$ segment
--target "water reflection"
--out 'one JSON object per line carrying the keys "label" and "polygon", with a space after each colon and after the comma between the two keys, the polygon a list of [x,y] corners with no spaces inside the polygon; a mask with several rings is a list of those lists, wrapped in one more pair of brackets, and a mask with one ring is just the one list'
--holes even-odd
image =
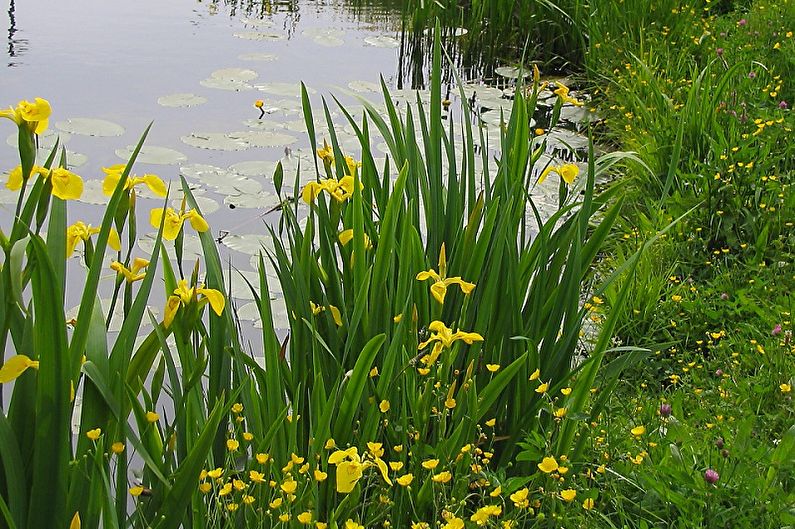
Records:
{"label": "water reflection", "polygon": [[8,46],[7,46],[9,61],[7,65],[9,67],[14,67],[20,63],[14,60],[26,51],[28,47],[27,39],[21,39],[14,37],[18,31],[16,25],[15,4],[15,0],[10,0],[10,3],[8,11],[9,22],[8,37]]}

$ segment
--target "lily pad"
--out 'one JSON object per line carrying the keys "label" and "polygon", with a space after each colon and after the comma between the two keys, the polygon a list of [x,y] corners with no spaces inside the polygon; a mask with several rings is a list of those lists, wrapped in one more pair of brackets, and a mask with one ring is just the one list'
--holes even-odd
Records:
{"label": "lily pad", "polygon": [[[301,87],[300,83],[271,82],[255,85],[258,90],[278,96],[291,97],[301,97]],[[316,91],[307,87],[307,92],[311,94],[317,93]]]}
{"label": "lily pad", "polygon": [[244,68],[228,68],[216,70],[211,73],[210,77],[217,79],[221,79],[233,81],[239,81],[246,82],[255,79],[259,76],[258,73],[253,70]]}
{"label": "lily pad", "polygon": [[125,130],[122,126],[110,121],[99,119],[77,117],[79,118],[71,118],[64,121],[60,121],[55,124],[56,128],[63,131],[74,134],[101,137],[112,137],[124,135]]}
{"label": "lily pad", "polygon": [[[78,168],[86,164],[88,160],[88,156],[67,149],[66,154],[66,167],[69,169],[73,169]],[[51,149],[39,149],[37,152],[37,162],[40,166],[45,163],[51,152]],[[55,166],[60,159],[60,150],[55,159],[56,161]]]}
{"label": "lily pad", "polygon": [[168,107],[189,107],[203,104],[207,102],[207,98],[191,93],[177,93],[160,97],[157,101],[161,106]]}
{"label": "lily pad", "polygon": [[254,53],[247,53],[239,55],[238,58],[239,60],[248,61],[255,61],[270,62],[275,60],[279,57],[277,55],[270,53],[252,52]]}
{"label": "lily pad", "polygon": [[279,203],[278,197],[274,194],[262,191],[258,193],[245,193],[237,195],[227,195],[224,199],[224,203],[232,208],[261,209],[271,209]]}
{"label": "lily pad", "polygon": [[379,83],[364,81],[352,81],[347,84],[350,89],[360,93],[375,92],[381,92],[381,86]]}
{"label": "lily pad", "polygon": [[495,68],[494,72],[498,75],[510,79],[517,79],[521,77],[526,78],[530,76],[532,70],[525,68],[521,69],[517,67],[503,66],[501,67]]}
{"label": "lily pad", "polygon": [[82,203],[97,205],[107,205],[110,197],[109,197],[104,194],[102,186],[103,182],[100,180],[93,179],[84,181],[83,193],[82,194],[78,201]]}
{"label": "lily pad", "polygon": [[204,164],[188,164],[180,167],[180,173],[187,178],[192,178],[200,180],[219,178],[228,172],[224,169],[216,166]]}
{"label": "lily pad", "polygon": [[237,163],[229,167],[228,171],[244,177],[255,178],[259,177],[264,178],[270,178],[274,173],[276,166],[276,162],[264,161],[248,161]]}
{"label": "lily pad", "polygon": [[[215,200],[209,197],[203,196],[193,196],[202,214],[207,215],[214,213],[220,209],[220,204]],[[172,206],[176,211],[181,207],[182,199],[180,198],[172,201]]]}
{"label": "lily pad", "polygon": [[228,134],[224,133],[210,132],[196,132],[180,138],[183,143],[195,147],[204,149],[226,151],[238,151],[247,149],[249,145],[246,141],[232,137]]}
{"label": "lily pad", "polygon": [[[171,165],[178,164],[187,160],[187,157],[182,153],[173,149],[157,146],[146,145],[142,147],[136,160],[137,163],[143,163],[159,165]],[[124,161],[128,161],[136,145],[128,145],[127,147],[115,150],[115,154]]]}
{"label": "lily pad", "polygon": [[221,244],[232,250],[240,252],[249,255],[256,255],[264,248],[273,249],[271,236],[267,234],[229,234],[221,240]]}
{"label": "lily pad", "polygon": [[481,84],[471,84],[464,84],[463,89],[465,94],[468,99],[471,99],[474,93],[476,96],[476,100],[486,99],[487,100],[492,100],[502,98],[503,92],[501,89]]}
{"label": "lily pad", "polygon": [[235,37],[247,40],[262,41],[276,41],[283,40],[287,37],[280,33],[275,32],[261,31],[243,31],[234,33]]}
{"label": "lily pad", "polygon": [[259,130],[255,131],[244,131],[229,133],[229,137],[243,142],[252,147],[259,147],[263,148],[272,147],[281,147],[295,143],[298,139],[293,136],[283,133],[264,130],[262,131]]}
{"label": "lily pad", "polygon": [[233,177],[229,174],[226,175],[228,177],[206,183],[220,194],[227,195],[253,194],[258,193],[263,189],[262,184],[258,181],[242,177]]}
{"label": "lily pad", "polygon": [[199,84],[205,87],[215,89],[231,91],[246,91],[251,90],[254,88],[247,83],[242,81],[211,77],[206,79],[201,80]]}
{"label": "lily pad", "polygon": [[367,45],[380,48],[398,48],[400,45],[400,41],[394,37],[384,36],[370,36],[372,37],[367,37],[363,40]]}
{"label": "lily pad", "polygon": [[[51,151],[54,146],[56,139],[60,139],[59,146],[61,146],[68,142],[71,138],[70,134],[63,132],[58,132],[52,129],[48,129],[43,133],[38,136],[39,149]],[[6,143],[10,146],[16,148],[18,147],[18,133],[14,133],[7,136]]]}
{"label": "lily pad", "polygon": [[253,118],[242,121],[242,123],[248,127],[255,130],[268,130],[266,131],[284,130],[285,126],[282,122],[278,122],[274,120],[268,119],[261,119]]}
{"label": "lily pad", "polygon": [[245,18],[240,20],[245,26],[260,27],[264,27],[266,28],[273,27],[274,23],[268,19],[263,19]]}
{"label": "lily pad", "polygon": [[[190,233],[183,233],[183,260],[192,259],[203,256],[203,249],[199,237]],[[151,256],[154,246],[156,237],[156,233],[150,233],[141,238],[137,241],[137,245],[147,256]],[[163,241],[163,244],[169,256],[174,260],[176,256],[173,241]]]}

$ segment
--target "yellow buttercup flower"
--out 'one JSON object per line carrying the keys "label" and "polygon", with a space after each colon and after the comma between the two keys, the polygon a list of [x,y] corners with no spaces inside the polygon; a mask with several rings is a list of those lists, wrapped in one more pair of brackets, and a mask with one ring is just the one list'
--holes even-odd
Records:
{"label": "yellow buttercup flower", "polygon": [[158,421],[160,417],[159,414],[153,411],[147,411],[145,415],[146,420],[150,423],[154,423]]}
{"label": "yellow buttercup flower", "polygon": [[471,521],[475,522],[479,525],[485,525],[488,521],[491,516],[495,516],[496,517],[502,515],[502,507],[498,505],[488,505],[478,509],[470,518]]}
{"label": "yellow buttercup flower", "polygon": [[529,505],[529,498],[528,500],[529,492],[529,488],[525,487],[511,494],[509,497],[516,507],[520,509],[526,509]]}
{"label": "yellow buttercup flower", "polygon": [[129,489],[129,493],[134,497],[138,497],[143,493],[144,489],[142,486],[135,486]]}
{"label": "yellow buttercup flower", "polygon": [[543,472],[548,474],[558,469],[558,463],[554,457],[544,457],[541,463],[538,464],[538,468]]}
{"label": "yellow buttercup flower", "polygon": [[387,413],[390,409],[390,404],[388,400],[382,400],[380,404],[379,405],[379,410],[383,413]]}
{"label": "yellow buttercup flower", "polygon": [[115,454],[120,454],[125,451],[125,447],[124,443],[120,442],[116,442],[111,445],[111,451]]}
{"label": "yellow buttercup flower", "polygon": [[0,369],[0,384],[7,383],[17,378],[25,372],[28,368],[39,369],[39,361],[34,361],[25,355],[16,355],[9,358],[5,362]]}
{"label": "yellow buttercup flower", "polygon": [[10,107],[6,110],[0,110],[0,116],[12,120],[19,126],[25,125],[28,130],[36,134],[41,134],[47,130],[48,126],[48,121],[51,114],[51,107],[49,102],[42,98],[36,97],[32,103],[24,99],[18,103],[16,108]]}
{"label": "yellow buttercup flower", "polygon": [[549,388],[549,383],[547,382],[542,382],[535,390],[535,392],[541,394],[545,393]]}
{"label": "yellow buttercup flower", "polygon": [[396,480],[398,484],[404,487],[408,487],[412,482],[414,477],[412,473],[407,473],[400,477],[396,479]]}
{"label": "yellow buttercup flower", "polygon": [[349,519],[345,521],[344,529],[364,529],[366,528],[362,525],[356,522],[351,519]]}
{"label": "yellow buttercup flower", "polygon": [[250,470],[249,473],[249,478],[251,482],[256,483],[263,483],[265,480],[265,475],[262,473],[258,472],[254,470]]}
{"label": "yellow buttercup flower", "polygon": [[306,525],[311,523],[312,519],[312,514],[310,511],[306,511],[301,513],[297,516],[297,520],[302,524]]}
{"label": "yellow buttercup flower", "polygon": [[[142,184],[146,186],[157,196],[164,197],[167,195],[167,188],[164,182],[157,175],[151,174],[146,174],[140,177],[133,175],[129,175],[123,188],[130,191],[134,186]],[[117,164],[110,167],[104,167],[101,169],[105,172],[106,176],[103,182],[103,193],[108,196],[112,195],[119,182],[126,167],[126,164]]]}
{"label": "yellow buttercup flower", "polygon": [[[81,221],[78,221],[67,228],[66,238],[67,236],[67,248],[66,258],[70,257],[74,252],[79,241],[88,241],[91,236],[97,234],[101,231],[101,227],[94,227]],[[111,248],[117,252],[121,250],[121,242],[118,233],[115,228],[111,226],[107,243]]]}
{"label": "yellow buttercup flower", "polygon": [[793,390],[791,385],[786,383],[783,383],[779,385],[780,392],[785,394],[789,393]]}
{"label": "yellow buttercup flower", "polygon": [[569,502],[573,501],[576,497],[577,493],[576,490],[572,489],[565,489],[560,492],[561,497],[564,501]]}
{"label": "yellow buttercup flower", "polygon": [[428,459],[430,460],[426,460],[421,463],[422,467],[426,469],[431,470],[435,469],[438,465],[439,463],[439,459]]}
{"label": "yellow buttercup flower", "polygon": [[86,437],[91,440],[95,441],[99,439],[102,433],[101,429],[99,428],[95,428],[97,429],[93,429],[86,432]]}
{"label": "yellow buttercup flower", "polygon": [[288,494],[294,494],[297,489],[298,482],[290,478],[283,482],[280,486],[282,491]]}
{"label": "yellow buttercup flower", "polygon": [[640,425],[631,429],[631,434],[634,436],[642,436],[646,431],[645,426],[641,425]]}
{"label": "yellow buttercup flower", "polygon": [[501,366],[498,364],[486,364],[486,367],[488,371],[493,373],[498,371],[499,370]]}
{"label": "yellow buttercup flower", "polygon": [[313,473],[314,479],[319,482],[323,482],[327,479],[328,475],[327,473],[322,471],[319,469],[315,469]]}
{"label": "yellow buttercup flower", "polygon": [[465,295],[469,295],[476,285],[465,281],[459,276],[446,278],[446,253],[444,242],[441,247],[438,264],[439,266],[439,273],[432,269],[418,273],[416,280],[423,281],[431,279],[435,282],[431,286],[431,293],[436,300],[443,305],[448,287],[455,284],[459,286]]}
{"label": "yellow buttercup flower", "polygon": [[451,517],[447,522],[441,529],[463,529],[465,525],[464,520],[460,518],[456,517]]}
{"label": "yellow buttercup flower", "polygon": [[[225,299],[219,290],[204,288],[203,284],[200,284],[195,287],[188,287],[187,279],[181,279],[173,293],[168,299],[164,313],[164,326],[169,327],[180,306],[189,304],[195,300],[202,304],[209,303],[213,311],[220,317],[225,307]],[[201,300],[198,296],[202,296]]]}
{"label": "yellow buttercup flower", "polygon": [[128,283],[132,283],[136,281],[141,280],[146,276],[146,272],[140,272],[141,270],[149,265],[149,261],[141,258],[135,258],[130,268],[126,268],[123,264],[117,261],[113,261],[109,267],[125,278]]}
{"label": "yellow buttercup flower", "polygon": [[237,451],[239,447],[239,443],[240,442],[235,439],[227,439],[226,444],[227,450],[231,452]]}
{"label": "yellow buttercup flower", "polygon": [[448,483],[452,478],[452,474],[448,471],[444,471],[439,473],[432,476],[432,481],[439,483]]}
{"label": "yellow buttercup flower", "polygon": [[151,210],[150,215],[150,223],[154,228],[159,228],[162,219],[165,216],[163,231],[163,237],[167,240],[175,240],[179,234],[185,221],[189,221],[194,230],[198,232],[206,232],[209,228],[209,226],[203,217],[194,209],[184,212],[176,212],[173,208],[169,207],[164,210],[164,208],[156,208]]}
{"label": "yellow buttercup flower", "polygon": [[560,166],[551,165],[547,166],[541,174],[537,182],[539,185],[543,183],[549,174],[553,172],[559,175],[563,179],[565,183],[569,185],[573,184],[579,174],[580,168],[575,164],[568,163]]}
{"label": "yellow buttercup flower", "polygon": [[537,369],[530,375],[529,380],[532,381],[538,379],[540,376],[540,369]]}

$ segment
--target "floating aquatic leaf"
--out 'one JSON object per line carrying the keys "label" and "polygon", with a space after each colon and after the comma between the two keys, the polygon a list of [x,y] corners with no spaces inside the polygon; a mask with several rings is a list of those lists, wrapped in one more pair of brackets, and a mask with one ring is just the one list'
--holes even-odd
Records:
{"label": "floating aquatic leaf", "polygon": [[230,234],[223,238],[221,243],[228,248],[248,255],[256,255],[264,248],[273,249],[273,244],[270,235],[264,234]]}
{"label": "floating aquatic leaf", "polygon": [[321,36],[328,36],[333,37],[340,38],[344,37],[346,33],[344,30],[333,28],[307,28],[301,33],[305,36],[312,38]]}
{"label": "floating aquatic leaf", "polygon": [[240,20],[244,25],[248,26],[257,27],[262,27],[266,28],[273,27],[274,23],[269,19],[260,19],[248,18],[244,18]]}
{"label": "floating aquatic leaf", "polygon": [[64,121],[60,121],[55,124],[57,129],[73,134],[102,137],[109,137],[120,136],[124,134],[125,130],[122,126],[106,120],[90,118],[79,118],[71,118]]}
{"label": "floating aquatic leaf", "polygon": [[[194,198],[203,215],[208,215],[220,210],[220,204],[215,200],[209,197],[203,196],[196,196],[194,193]],[[183,199],[179,198],[172,201],[172,206],[176,211],[181,207]]]}
{"label": "floating aquatic leaf", "polygon": [[91,180],[85,180],[82,194],[78,201],[83,203],[97,205],[107,205],[109,198],[104,194],[102,186],[103,182],[100,180],[93,179]]}
{"label": "floating aquatic leaf", "polygon": [[271,119],[258,119],[257,118],[244,120],[242,123],[251,129],[260,130],[274,131],[279,130],[284,130],[285,126],[282,122],[278,122]]}
{"label": "floating aquatic leaf", "polygon": [[237,195],[227,195],[224,199],[224,203],[232,208],[263,209],[271,209],[279,203],[278,197],[274,194],[263,191],[258,193],[245,193]]}
{"label": "floating aquatic leaf", "polygon": [[228,171],[243,177],[250,177],[271,178],[275,170],[276,164],[275,162],[265,161],[248,161],[237,163],[229,167]]}
{"label": "floating aquatic leaf", "polygon": [[268,53],[255,52],[253,53],[247,53],[239,55],[238,58],[239,60],[248,61],[259,61],[268,62],[276,60],[278,58],[276,54]]}
{"label": "floating aquatic leaf", "polygon": [[206,79],[201,80],[199,84],[208,88],[232,91],[246,91],[254,89],[250,84],[242,81],[210,77]]}
{"label": "floating aquatic leaf", "polygon": [[371,36],[364,39],[365,43],[371,46],[382,48],[396,48],[400,46],[400,41],[394,37],[384,36]]}
{"label": "floating aquatic leaf", "polygon": [[344,45],[344,41],[340,38],[334,36],[328,35],[321,35],[311,38],[317,44],[328,47],[338,47]]}
{"label": "floating aquatic leaf", "polygon": [[521,69],[517,67],[505,66],[495,68],[494,72],[498,75],[510,79],[517,79],[521,76],[522,78],[526,78],[530,76],[531,70],[525,68]]}
{"label": "floating aquatic leaf", "polygon": [[226,177],[218,180],[211,181],[207,181],[207,185],[213,188],[217,193],[225,195],[234,195],[259,193],[263,188],[261,182],[243,177],[234,176],[228,172]]}
{"label": "floating aquatic leaf", "polygon": [[472,99],[473,93],[476,97],[476,102],[482,99],[489,100],[499,99],[503,97],[503,92],[501,89],[481,84],[473,84],[464,84],[463,89],[465,94],[468,99]]}
{"label": "floating aquatic leaf", "polygon": [[249,148],[249,144],[244,140],[233,137],[226,133],[204,132],[195,132],[180,138],[183,143],[195,147],[205,149],[227,151],[239,151]]}
{"label": "floating aquatic leaf", "polygon": [[[256,85],[255,86],[258,90],[278,96],[293,97],[300,97],[301,93],[301,87],[299,83],[270,82]],[[307,92],[311,94],[317,93],[312,89],[307,86]],[[272,106],[278,106],[274,102]]]}
{"label": "floating aquatic leaf", "polygon": [[234,81],[239,81],[246,82],[255,79],[259,76],[258,73],[253,70],[244,68],[238,68],[227,68],[214,71],[209,75],[213,78]]}
{"label": "floating aquatic leaf", "polygon": [[[72,169],[80,167],[86,164],[89,158],[86,155],[72,151],[67,148],[67,168]],[[40,165],[44,164],[48,158],[51,152],[51,148],[42,148],[37,151],[37,163]],[[56,164],[59,159],[60,158],[56,158]]]}
{"label": "floating aquatic leaf", "polygon": [[562,106],[560,114],[560,119],[567,122],[577,124],[599,121],[601,118],[593,109],[566,104]]}
{"label": "floating aquatic leaf", "polygon": [[204,164],[188,164],[180,167],[180,173],[187,178],[194,178],[199,180],[212,179],[216,179],[226,175],[227,171],[224,169],[216,166]]}
{"label": "floating aquatic leaf", "polygon": [[[56,139],[59,139],[59,145],[63,145],[69,141],[71,137],[68,133],[56,131],[50,128],[38,136],[38,144],[40,149],[50,151],[55,144]],[[6,143],[12,147],[17,148],[18,144],[18,133],[14,133],[7,136]]]}
{"label": "floating aquatic leaf", "polygon": [[[187,157],[182,153],[173,149],[158,146],[144,145],[141,149],[137,158],[137,163],[143,163],[161,165],[173,165],[187,160]],[[118,157],[125,161],[129,160],[132,153],[136,146],[134,145],[128,145],[126,148],[118,149],[114,152]]]}
{"label": "floating aquatic leaf", "polygon": [[360,93],[373,92],[381,92],[381,88],[380,84],[374,82],[362,81],[352,81],[347,85],[350,89]]}
{"label": "floating aquatic leaf", "polygon": [[235,37],[247,40],[264,41],[274,41],[283,40],[287,37],[280,33],[275,32],[253,31],[234,32]]}
{"label": "floating aquatic leaf", "polygon": [[[203,256],[203,251],[199,237],[188,233],[183,233],[183,259],[195,259]],[[151,233],[144,236],[137,241],[137,246],[144,254],[151,255],[154,248],[156,234]],[[168,241],[163,241],[163,246],[172,260],[175,260],[176,256],[173,243]]]}
{"label": "floating aquatic leaf", "polygon": [[170,107],[189,107],[203,104],[207,102],[207,98],[191,93],[177,93],[160,97],[157,101],[161,106]]}
{"label": "floating aquatic leaf", "polygon": [[229,137],[243,142],[252,147],[281,147],[295,143],[297,138],[288,134],[264,130],[258,131],[242,131],[229,133]]}

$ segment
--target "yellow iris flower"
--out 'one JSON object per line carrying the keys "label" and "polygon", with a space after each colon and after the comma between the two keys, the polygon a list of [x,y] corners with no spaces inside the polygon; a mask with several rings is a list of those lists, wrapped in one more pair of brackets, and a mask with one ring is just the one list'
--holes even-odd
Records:
{"label": "yellow iris flower", "polygon": [[[213,311],[220,317],[225,307],[225,300],[222,294],[217,290],[204,288],[203,284],[200,284],[195,287],[189,287],[187,280],[182,279],[167,301],[164,313],[164,326],[169,327],[173,320],[179,307],[190,304],[194,300],[199,302],[200,304],[209,303]],[[198,296],[202,296],[201,300]]]}
{"label": "yellow iris flower", "polygon": [[[165,183],[157,176],[153,174],[146,174],[140,177],[136,176],[128,176],[125,186],[127,190],[132,189],[135,185],[144,184],[156,195],[161,197],[165,197],[167,193],[167,189]],[[103,182],[103,193],[108,196],[112,195],[126,167],[124,164],[117,164],[110,167],[104,167],[101,169],[105,172],[106,176]]]}
{"label": "yellow iris flower", "polygon": [[[88,241],[92,235],[99,234],[101,227],[94,227],[81,221],[80,220],[67,228],[67,249],[66,258],[70,257],[74,252],[79,241]],[[118,233],[114,227],[111,227],[108,239],[108,245],[117,252],[121,250],[121,242]]]}
{"label": "yellow iris flower", "polygon": [[[40,166],[34,166],[31,174],[38,174],[43,178],[50,178],[52,187],[52,195],[63,200],[71,200],[80,198],[83,190],[83,181],[80,176],[66,169],[60,167],[50,170]],[[25,181],[23,177],[21,166],[18,166],[9,173],[9,178],[6,184],[7,188],[13,191],[21,189]]]}
{"label": "yellow iris flower", "polygon": [[[332,178],[325,179],[319,182],[310,182],[302,189],[302,198],[307,204],[311,204],[324,191],[328,193],[338,202],[343,202],[352,196],[354,191],[354,176],[348,175],[339,180]],[[360,181],[360,189],[364,189]]]}
{"label": "yellow iris flower", "polygon": [[25,372],[28,368],[39,369],[39,362],[31,360],[30,358],[24,355],[16,355],[9,358],[0,368],[0,384],[7,383],[17,378]]}
{"label": "yellow iris flower", "polygon": [[30,131],[36,134],[41,134],[47,130],[49,117],[51,113],[51,107],[49,102],[42,98],[37,98],[32,102],[24,100],[20,101],[16,108],[10,107],[6,110],[0,110],[0,117],[6,118],[12,120],[19,126],[25,125]]}
{"label": "yellow iris flower", "polygon": [[461,331],[456,331],[455,333],[442,322],[437,320],[432,322],[427,328],[433,333],[428,340],[418,345],[418,350],[422,350],[434,341],[435,343],[431,353],[421,358],[421,361],[426,365],[431,365],[435,363],[441,353],[445,349],[449,349],[455,341],[463,341],[470,345],[475,342],[483,341],[484,339],[481,334]]}
{"label": "yellow iris flower", "polygon": [[568,87],[558,82],[558,88],[554,92],[555,96],[557,94],[564,104],[567,103],[577,106],[583,106],[582,102],[570,96]]}
{"label": "yellow iris flower", "polygon": [[465,295],[469,295],[476,285],[465,281],[459,276],[446,278],[446,255],[445,246],[443,242],[440,252],[439,261],[439,274],[433,269],[421,272],[416,276],[416,280],[423,281],[431,279],[435,282],[431,286],[431,293],[436,300],[443,305],[448,287],[455,284],[459,286]]}
{"label": "yellow iris flower", "polygon": [[125,278],[129,284],[142,279],[146,276],[145,272],[138,273],[149,265],[149,261],[141,258],[135,258],[130,268],[126,268],[123,264],[117,261],[113,261],[109,267]]}
{"label": "yellow iris flower", "polygon": [[195,209],[185,212],[176,212],[173,208],[169,207],[164,210],[164,208],[156,208],[151,210],[150,217],[150,222],[153,227],[158,228],[165,214],[165,219],[163,231],[163,237],[167,240],[175,240],[179,234],[185,221],[188,220],[193,228],[198,232],[205,232],[210,228],[205,220]]}
{"label": "yellow iris flower", "polygon": [[317,152],[318,157],[325,163],[332,164],[334,160],[333,151],[332,147],[328,145],[324,138],[323,148],[318,149]]}
{"label": "yellow iris flower", "polygon": [[538,180],[538,184],[542,184],[549,174],[553,172],[557,174],[569,185],[573,184],[573,183],[579,174],[579,167],[575,164],[568,163],[560,166],[548,165],[541,174]]}
{"label": "yellow iris flower", "polygon": [[336,466],[336,488],[339,493],[347,494],[351,492],[360,478],[362,477],[364,470],[374,466],[378,468],[385,482],[391,487],[392,483],[388,476],[388,468],[386,464],[380,457],[372,455],[372,453],[366,454],[364,458],[359,455],[356,446],[343,451],[339,450],[333,453],[329,456],[328,463]]}

